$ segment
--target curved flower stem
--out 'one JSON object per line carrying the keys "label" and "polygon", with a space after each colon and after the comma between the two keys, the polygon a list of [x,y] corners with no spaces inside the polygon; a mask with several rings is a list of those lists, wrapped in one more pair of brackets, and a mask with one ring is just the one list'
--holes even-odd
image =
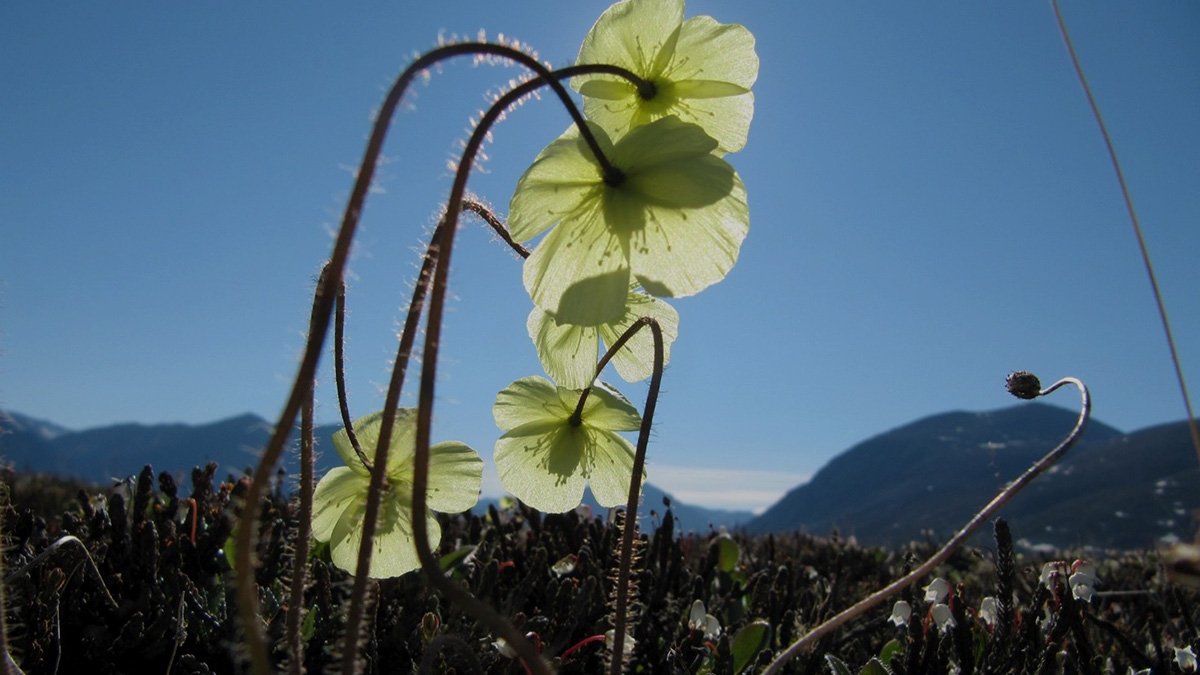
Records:
{"label": "curved flower stem", "polygon": [[286,619],[286,631],[289,656],[289,674],[302,675],[304,670],[303,649],[301,630],[304,590],[308,566],[314,483],[313,457],[314,407],[315,382],[301,410],[301,467],[299,493],[299,519],[294,548],[294,559],[289,602]]}
{"label": "curved flower stem", "polygon": [[861,600],[818,626],[790,645],[774,659],[764,671],[762,675],[771,675],[778,672],[787,662],[822,638],[929,574],[952,555],[981,526],[1018,493],[1047,469],[1061,459],[1082,435],[1090,415],[1091,401],[1088,390],[1082,381],[1068,376],[1043,389],[1038,389],[1026,395],[1014,393],[1022,398],[1034,398],[1047,395],[1067,384],[1075,385],[1081,396],[1081,409],[1075,425],[1067,437],[1056,447],[1032,465],[1014,481],[1009,484],[968,521],[966,525],[932,556],[908,574]]}
{"label": "curved flower stem", "polygon": [[[610,360],[638,330],[648,325],[652,332],[654,343],[654,358],[652,379],[649,386],[636,448],[622,534],[622,540],[616,589],[617,593],[612,647],[611,672],[616,675],[622,671],[624,663],[624,642],[629,604],[628,593],[638,505],[649,437],[660,388],[664,364],[664,348],[661,328],[657,321],[650,317],[643,317],[635,321],[609,349],[597,365],[596,376],[600,373]],[[581,397],[581,402],[589,389]]]}
{"label": "curved flower stem", "polygon": [[[333,300],[329,293],[322,291],[314,306],[304,353],[288,398],[252,477],[237,524],[235,541],[236,595],[240,620],[253,674],[266,675],[271,668],[260,618],[258,592],[254,576],[258,513],[257,504],[264,493],[274,466],[278,461],[301,406],[305,391],[314,377],[328,328]],[[493,55],[509,59],[544,76],[549,74],[548,69],[531,56],[507,46],[475,42],[468,42],[441,47],[422,55],[403,71],[384,99],[377,116],[329,259],[329,279],[339,282],[343,279],[348,254],[391,120],[404,92],[419,73],[443,60],[463,55]],[[580,128],[581,135],[597,155],[598,161],[604,166],[608,166],[581,114],[573,106],[569,106],[574,121]],[[565,103],[571,102],[568,93],[559,86],[556,91]],[[614,72],[597,68],[587,72]]]}
{"label": "curved flower stem", "polygon": [[[372,466],[366,455],[354,430],[348,404],[348,399],[345,382],[344,349],[346,286],[344,280],[339,283],[335,306],[334,329],[334,372],[339,410],[343,425],[354,452],[368,472],[372,471]],[[328,270],[328,263],[323,271],[323,275]]]}
{"label": "curved flower stem", "polygon": [[[553,71],[520,52],[509,50],[505,55],[535,71],[538,77],[518,85],[498,99],[479,121],[467,143],[460,160],[443,219],[432,237],[414,296],[424,298],[425,288],[432,284],[423,353],[423,367],[419,396],[414,464],[412,521],[418,557],[432,584],[506,640],[537,673],[548,673],[548,667],[530,643],[505,618],[458,586],[442,573],[428,543],[426,495],[428,480],[430,438],[437,360],[451,251],[470,171],[480,147],[497,119],[513,104],[538,88],[548,85],[554,90],[604,171],[619,173],[608,161],[566,89],[558,80],[576,75],[592,73],[618,74],[640,82],[632,73],[613,66],[576,66]],[[362,619],[366,580],[383,483],[383,471],[378,467],[385,467],[398,404],[422,306],[414,301],[410,306],[384,404],[370,484],[364,511],[363,530],[346,629],[347,637],[356,635]],[[344,675],[353,675],[357,669],[357,649],[345,649],[343,655],[342,668]]]}

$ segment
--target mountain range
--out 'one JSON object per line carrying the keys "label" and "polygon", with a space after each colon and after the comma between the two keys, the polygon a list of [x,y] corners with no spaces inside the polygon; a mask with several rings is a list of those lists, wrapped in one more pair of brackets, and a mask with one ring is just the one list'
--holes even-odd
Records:
{"label": "mountain range", "polygon": [[[755,534],[801,531],[820,536],[836,531],[865,545],[896,545],[927,536],[942,541],[1027,467],[1055,446],[1074,426],[1076,412],[1039,403],[1027,403],[988,412],[950,412],[926,417],[866,440],[835,456],[806,483],[797,486],[759,516],[684,504],[652,485],[645,486],[642,521],[652,525],[666,497],[684,529],[698,531],[722,525]],[[1020,494],[1000,512],[1026,546],[1144,548],[1194,536],[1200,504],[1200,468],[1184,421],[1124,433],[1093,418],[1082,440],[1059,463]],[[145,464],[185,477],[193,466],[217,461],[221,474],[239,475],[253,464],[270,436],[271,424],[249,413],[204,425],[164,424],[154,425],[122,424],[77,431],[12,412],[0,412],[0,457],[17,471],[50,473],[102,484],[137,472]],[[339,462],[330,440],[336,424],[317,427],[318,475]],[[298,473],[295,454],[289,452],[283,468],[291,475]]]}
{"label": "mountain range", "polygon": [[[1030,403],[988,412],[953,412],[927,417],[859,443],[833,459],[809,480],[743,527],[752,534],[799,530],[821,535],[836,530],[865,544],[896,545],[930,534],[936,541],[947,538],[1000,490],[1064,438],[1073,427],[1078,413],[1039,403]],[[1195,515],[1200,507],[1200,467],[1184,420],[1126,434],[1092,418],[1083,437],[1062,460],[1015,497],[999,514],[1008,521],[1014,534],[1028,546],[1123,548],[1146,548],[1178,539],[1189,540],[1196,531]]]}
{"label": "mountain range", "polygon": [[[54,423],[13,412],[0,411],[0,459],[18,472],[51,474],[104,485],[135,474],[147,463],[157,472],[166,471],[184,480],[192,468],[216,461],[219,479],[229,474],[237,476],[256,465],[258,456],[269,440],[273,425],[258,416],[246,414],[202,425],[170,424],[118,424],[77,431],[68,430]],[[650,526],[657,522],[652,513],[664,513],[664,499],[668,500],[682,529],[701,532],[711,527],[736,527],[754,518],[752,512],[713,509],[682,503],[656,486],[648,484],[643,487],[642,522]],[[340,458],[332,450],[332,435],[341,425],[321,425],[314,429],[317,451],[315,470],[318,476],[340,464]],[[286,453],[281,466],[290,476],[299,475],[298,452]],[[588,491],[583,502],[597,513],[604,512]]]}

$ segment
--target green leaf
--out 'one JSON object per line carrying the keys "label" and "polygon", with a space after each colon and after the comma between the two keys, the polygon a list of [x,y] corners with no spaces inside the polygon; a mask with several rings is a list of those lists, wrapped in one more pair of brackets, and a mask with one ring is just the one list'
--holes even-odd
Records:
{"label": "green leaf", "polygon": [[473,545],[465,545],[459,547],[453,551],[443,556],[439,560],[439,565],[443,572],[448,571],[459,564],[463,560],[477,548]]}
{"label": "green leaf", "polygon": [[715,541],[718,548],[718,567],[722,572],[729,573],[733,572],[736,568],[740,555],[740,547],[732,538],[727,535],[722,535]]}
{"label": "green leaf", "polygon": [[826,662],[830,670],[831,675],[853,675],[852,671],[848,665],[840,659],[830,653],[825,655]]}
{"label": "green leaf", "polygon": [[733,638],[731,646],[735,673],[740,673],[753,663],[758,652],[767,646],[771,632],[770,624],[764,620],[756,620],[742,627]]}
{"label": "green leaf", "polygon": [[307,644],[315,634],[317,614],[320,610],[318,605],[305,609],[305,614],[301,628],[301,637],[303,642]]}
{"label": "green leaf", "polygon": [[879,654],[879,659],[884,665],[889,665],[895,657],[902,649],[902,643],[898,640],[892,639],[883,646]]}
{"label": "green leaf", "polygon": [[892,675],[892,671],[887,667],[877,658],[873,658],[868,661],[860,671],[859,675]]}

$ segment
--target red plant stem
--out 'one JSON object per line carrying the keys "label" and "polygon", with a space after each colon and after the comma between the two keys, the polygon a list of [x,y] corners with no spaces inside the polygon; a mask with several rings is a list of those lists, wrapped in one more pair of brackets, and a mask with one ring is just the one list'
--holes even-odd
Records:
{"label": "red plant stem", "polygon": [[1068,376],[1037,393],[1036,397],[1044,396],[1067,384],[1072,384],[1079,389],[1081,397],[1081,410],[1075,425],[1067,437],[1056,447],[1032,465],[1014,481],[1009,484],[968,521],[941,549],[910,573],[861,600],[824,622],[790,645],[774,659],[764,671],[762,675],[773,675],[795,656],[844,624],[858,617],[930,573],[953,554],[981,526],[1018,493],[1047,469],[1061,459],[1082,435],[1090,415],[1091,405],[1090,394],[1082,381]]}
{"label": "red plant stem", "polygon": [[565,661],[575,652],[587,645],[598,642],[603,642],[606,636],[602,634],[598,634],[587,637],[573,645],[560,654],[560,660]]}
{"label": "red plant stem", "polygon": [[[559,80],[579,74],[600,72],[635,77],[627,71],[613,66],[575,66],[551,72],[535,60],[519,52],[520,57],[508,56],[538,73],[539,77],[517,86],[501,97],[481,118],[466,145],[460,160],[443,219],[430,241],[425,264],[432,268],[432,279],[418,279],[418,288],[432,283],[424,344],[422,377],[419,395],[414,465],[412,523],[418,557],[431,583],[502,637],[540,674],[549,672],[548,667],[531,645],[507,619],[459,587],[442,573],[429,547],[426,496],[428,478],[431,426],[438,352],[452,247],[468,178],[478,151],[494,123],[512,104],[541,86],[550,86],[563,104],[605,173],[618,172],[605,157],[578,109]],[[362,619],[366,580],[383,483],[383,467],[387,467],[387,454],[403,383],[421,309],[416,303],[411,305],[386,397],[363,518],[363,537],[360,546],[346,629],[347,641],[356,635]],[[357,672],[357,649],[344,649],[342,665],[343,675],[353,675]],[[414,288],[414,298],[425,292]]]}

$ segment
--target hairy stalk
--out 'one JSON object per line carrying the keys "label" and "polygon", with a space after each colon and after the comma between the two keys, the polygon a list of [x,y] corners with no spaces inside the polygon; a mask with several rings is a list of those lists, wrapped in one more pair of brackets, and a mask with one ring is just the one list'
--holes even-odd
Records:
{"label": "hairy stalk", "polygon": [[289,675],[304,675],[304,660],[301,627],[311,531],[312,508],[314,485],[314,402],[315,382],[301,411],[301,467],[299,493],[299,519],[294,549],[294,559],[289,602],[286,620],[286,631],[289,656]]}
{"label": "hairy stalk", "polygon": [[626,511],[626,521],[622,533],[621,554],[618,571],[614,631],[612,650],[611,672],[615,675],[621,672],[624,660],[623,652],[628,610],[628,589],[630,580],[637,511],[649,437],[660,388],[664,364],[664,347],[661,329],[657,321],[649,317],[642,317],[632,324],[609,349],[597,365],[597,376],[612,358],[637,331],[646,326],[651,327],[654,343],[654,357],[653,372],[646,399],[637,443]]}
{"label": "hairy stalk", "polygon": [[1050,0],[1062,39],[1071,59],[1075,73],[1083,89],[1104,141],[1138,245],[1140,253],[1151,287],[1185,408],[1192,443],[1198,459],[1200,459],[1200,430],[1193,410],[1180,359],[1164,302],[1133,200],[1112,140],[1071,39],[1057,0]]}
{"label": "hairy stalk", "polygon": [[[271,670],[259,614],[259,599],[254,578],[257,512],[254,507],[263,494],[301,407],[305,390],[313,379],[327,332],[333,303],[329,293],[321,293],[313,311],[303,356],[287,400],[253,475],[244,497],[245,503],[238,520],[235,543],[236,595],[239,616],[253,674],[265,675]],[[373,126],[329,260],[329,278],[341,283],[350,248],[391,120],[404,93],[417,75],[440,61],[463,55],[491,55],[509,59],[544,76],[550,72],[533,57],[507,46],[475,42],[469,42],[441,47],[422,55],[403,71],[384,99]],[[581,135],[593,150],[597,150],[595,140],[577,110],[571,114],[580,128]],[[610,68],[596,66],[591,72],[608,72],[621,75]],[[566,90],[558,87],[559,95],[565,102],[570,100]],[[607,168],[607,160],[597,153],[598,160]]]}
{"label": "hairy stalk", "polygon": [[[415,544],[422,567],[433,584],[510,644],[530,667],[541,673],[549,672],[548,667],[530,643],[503,617],[443,575],[428,545],[426,493],[428,482],[430,436],[438,351],[451,253],[468,177],[478,151],[494,123],[516,101],[543,86],[550,86],[563,104],[606,175],[620,174],[604,155],[578,109],[560,80],[576,75],[591,73],[617,74],[641,82],[634,74],[613,66],[574,66],[551,72],[535,60],[519,52],[508,50],[503,54],[536,72],[538,77],[515,87],[500,98],[482,116],[467,143],[460,160],[443,219],[431,240],[425,264],[431,268],[432,277],[425,275],[418,280],[418,287],[431,285],[419,398],[415,448],[412,516]],[[362,602],[382,488],[383,471],[377,467],[385,466],[395,415],[420,314],[420,308],[411,306],[385,400],[371,480],[364,512],[364,525],[347,623],[347,634],[354,634],[362,617]],[[357,650],[345,650],[342,663],[343,675],[352,675],[356,672]],[[414,296],[427,292],[415,289]]]}
{"label": "hairy stalk", "polygon": [[930,573],[953,554],[981,526],[998,510],[1047,469],[1061,459],[1082,435],[1090,415],[1091,405],[1090,394],[1082,381],[1072,377],[1064,378],[1043,389],[1032,374],[1021,372],[1009,376],[1009,390],[1018,397],[1028,399],[1044,396],[1067,384],[1077,387],[1081,396],[1081,410],[1074,427],[1066,438],[1001,491],[977,513],[936,553],[908,574],[861,600],[818,626],[790,645],[774,659],[764,671],[764,675],[771,675],[780,671],[786,663],[819,640],[848,622],[858,617]]}
{"label": "hairy stalk", "polygon": [[[353,428],[348,402],[345,380],[344,354],[345,350],[345,337],[346,287],[344,281],[340,281],[338,287],[335,305],[334,330],[334,367],[335,383],[340,414],[345,431],[355,453],[367,471],[371,471],[372,467],[363,450],[356,433]],[[323,273],[329,268],[327,264]]]}
{"label": "hairy stalk", "polygon": [[462,210],[474,213],[487,223],[500,238],[515,252],[522,258],[528,258],[531,252],[513,239],[505,224],[484,204],[475,198],[468,196],[462,200]]}

